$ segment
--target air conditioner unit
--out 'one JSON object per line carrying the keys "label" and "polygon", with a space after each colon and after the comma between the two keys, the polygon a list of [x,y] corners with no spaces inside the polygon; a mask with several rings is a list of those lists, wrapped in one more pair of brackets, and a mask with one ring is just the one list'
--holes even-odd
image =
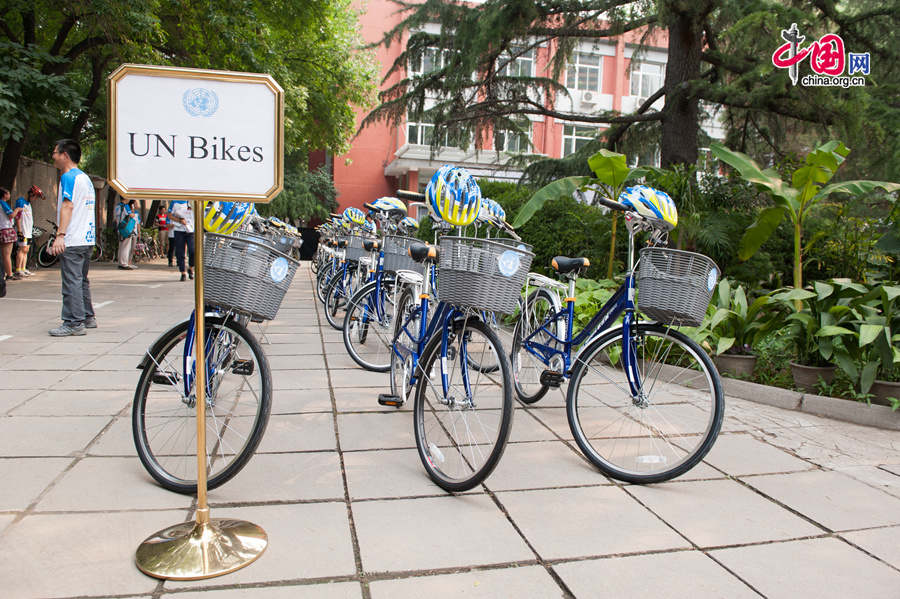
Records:
{"label": "air conditioner unit", "polygon": [[597,104],[599,94],[595,91],[583,91],[581,95],[581,104]]}

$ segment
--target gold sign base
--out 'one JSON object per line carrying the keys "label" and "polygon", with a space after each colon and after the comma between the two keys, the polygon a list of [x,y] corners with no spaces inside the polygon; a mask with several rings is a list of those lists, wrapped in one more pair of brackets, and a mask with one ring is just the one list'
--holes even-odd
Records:
{"label": "gold sign base", "polygon": [[245,521],[229,519],[211,519],[208,523],[186,522],[164,529],[152,535],[143,542],[136,551],[136,565],[143,573],[156,578],[174,580],[194,580],[210,578],[230,573],[252,563],[264,552],[268,544],[267,535],[261,527]]}

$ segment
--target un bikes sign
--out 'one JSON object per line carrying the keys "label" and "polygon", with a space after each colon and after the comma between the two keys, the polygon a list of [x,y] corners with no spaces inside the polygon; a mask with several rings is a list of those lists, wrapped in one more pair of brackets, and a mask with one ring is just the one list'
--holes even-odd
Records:
{"label": "un bikes sign", "polygon": [[123,65],[109,77],[109,182],[122,196],[169,200],[195,199],[269,202],[283,190],[283,128],[284,96],[282,88],[268,75],[140,65]]}

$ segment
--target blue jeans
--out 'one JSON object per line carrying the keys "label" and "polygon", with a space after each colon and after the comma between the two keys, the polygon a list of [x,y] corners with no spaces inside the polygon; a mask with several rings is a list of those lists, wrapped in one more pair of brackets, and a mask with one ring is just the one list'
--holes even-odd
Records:
{"label": "blue jeans", "polygon": [[66,248],[59,258],[61,274],[63,303],[61,316],[64,323],[71,326],[75,326],[83,324],[86,318],[94,317],[88,273],[93,246],[77,246]]}

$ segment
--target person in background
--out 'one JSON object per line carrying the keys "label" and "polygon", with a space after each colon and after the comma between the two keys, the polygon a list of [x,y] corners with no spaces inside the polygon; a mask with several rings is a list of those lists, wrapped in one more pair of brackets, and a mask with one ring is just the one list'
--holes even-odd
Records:
{"label": "person in background", "polygon": [[[194,254],[194,217],[190,202],[184,201],[175,202],[172,208],[172,219],[175,229],[175,255],[181,276],[180,280],[185,281],[187,275],[193,280]],[[185,250],[187,248],[189,268],[185,269]]]}
{"label": "person in background", "polygon": [[33,223],[34,223],[32,202],[38,198],[43,199],[44,195],[41,189],[35,185],[32,185],[28,192],[26,197],[20,197],[16,202],[16,207],[19,211],[17,222],[19,231],[18,238],[18,252],[16,264],[16,272],[13,278],[21,278],[27,276],[31,276],[33,273],[27,269],[27,257],[33,234]]}
{"label": "person in background", "polygon": [[94,215],[95,207],[95,193],[91,178],[76,167],[81,157],[81,146],[72,139],[64,139],[57,142],[51,155],[55,166],[62,174],[59,184],[57,212],[58,231],[49,252],[60,257],[63,303],[61,316],[63,325],[49,331],[49,335],[57,337],[85,335],[85,328],[98,328],[92,304],[88,274],[91,255],[96,238]]}
{"label": "person in background", "polygon": [[166,249],[168,216],[166,211],[164,202],[160,202],[157,210],[156,221],[158,229],[158,240],[160,253]]}
{"label": "person in background", "polygon": [[0,261],[2,261],[2,272],[0,276],[5,279],[12,279],[12,250],[17,238],[16,231],[14,227],[15,217],[17,213],[9,204],[10,196],[10,192],[4,188],[0,188]]}
{"label": "person in background", "polygon": [[[137,268],[132,263],[134,247],[134,235],[133,230],[128,235],[123,237],[122,232],[124,226],[128,219],[136,219],[137,217],[132,206],[132,202],[126,202],[125,198],[120,198],[119,203],[115,206],[114,216],[119,234],[118,263],[119,262],[118,268],[130,270]],[[136,221],[133,226],[138,229]]]}
{"label": "person in background", "polygon": [[167,233],[168,239],[167,258],[169,267],[174,267],[174,254],[175,248],[174,235],[175,237],[174,222],[172,219],[171,212],[174,203],[170,203],[167,212],[167,224],[168,228]]}

